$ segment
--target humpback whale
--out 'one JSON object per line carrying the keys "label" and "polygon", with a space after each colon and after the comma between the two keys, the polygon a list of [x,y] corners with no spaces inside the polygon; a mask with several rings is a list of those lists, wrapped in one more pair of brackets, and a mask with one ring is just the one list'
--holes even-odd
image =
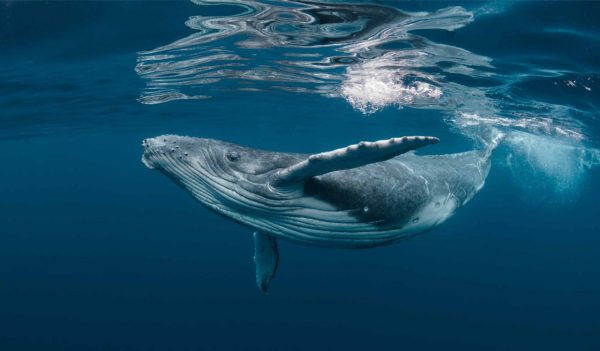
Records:
{"label": "humpback whale", "polygon": [[371,142],[362,142],[335,150],[310,155],[259,150],[218,140],[174,135],[165,135],[143,140],[144,153],[142,159],[146,166],[164,173],[193,197],[208,208],[228,218],[254,229],[256,281],[261,292],[265,293],[277,269],[279,258],[277,240],[283,239],[314,246],[346,248],[367,248],[391,244],[429,230],[448,219],[456,210],[467,203],[483,186],[490,168],[490,156],[501,137],[496,137],[482,149],[453,154],[422,156],[415,154],[413,150],[439,142],[437,138],[429,136],[407,136]]}

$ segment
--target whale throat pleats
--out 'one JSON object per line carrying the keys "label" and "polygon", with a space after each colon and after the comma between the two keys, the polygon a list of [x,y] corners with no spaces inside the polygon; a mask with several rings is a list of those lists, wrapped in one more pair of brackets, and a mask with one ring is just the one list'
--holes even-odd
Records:
{"label": "whale throat pleats", "polygon": [[304,182],[311,177],[317,176],[336,171],[354,168],[377,162],[385,161],[399,155],[421,147],[439,142],[438,138],[427,136],[403,136],[405,137],[394,138],[372,142],[362,142],[342,148],[326,152],[311,155],[306,159],[298,163],[279,171],[271,184],[276,187],[282,187],[293,186]]}

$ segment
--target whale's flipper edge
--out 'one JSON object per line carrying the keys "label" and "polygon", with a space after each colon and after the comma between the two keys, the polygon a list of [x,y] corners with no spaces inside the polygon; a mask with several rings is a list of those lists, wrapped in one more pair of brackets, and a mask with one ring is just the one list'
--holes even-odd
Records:
{"label": "whale's flipper edge", "polygon": [[370,142],[363,141],[357,144],[334,150],[311,155],[306,159],[298,163],[279,171],[271,184],[275,186],[286,186],[295,185],[303,182],[312,177],[321,175],[335,171],[359,167],[367,164],[384,161],[407,152],[421,147],[439,142],[439,139],[431,136],[403,136],[405,137],[394,138]]}
{"label": "whale's flipper edge", "polygon": [[264,294],[267,293],[269,285],[277,270],[279,260],[279,256],[277,242],[275,238],[265,233],[258,231],[254,232],[254,241],[255,247],[254,260],[256,268],[256,282],[260,291]]}

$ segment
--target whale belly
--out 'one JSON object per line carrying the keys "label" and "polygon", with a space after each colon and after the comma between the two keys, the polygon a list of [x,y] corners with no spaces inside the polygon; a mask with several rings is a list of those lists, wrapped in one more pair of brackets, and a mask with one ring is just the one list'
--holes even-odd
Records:
{"label": "whale belly", "polygon": [[[413,155],[402,156],[390,161],[377,163],[354,169],[335,172],[313,179],[306,183],[304,190],[306,196],[331,206],[336,211],[314,213],[318,218],[319,228],[314,228],[314,234],[326,240],[328,246],[361,247],[385,245],[434,228],[452,216],[456,210],[470,200],[475,193],[481,189],[487,173],[486,164],[480,163],[476,153],[463,153],[444,158],[440,157],[420,157]],[[311,210],[302,214],[302,222],[312,217]]]}
{"label": "whale belly", "polygon": [[416,213],[411,221],[402,228],[402,232],[407,234],[414,233],[420,233],[432,229],[452,216],[459,205],[454,197],[450,196],[451,197],[438,197],[433,199],[433,201],[425,205],[421,210]]}
{"label": "whale belly", "polygon": [[364,248],[387,245],[432,229],[449,218],[481,188],[487,174],[486,163],[480,163],[476,153],[466,153],[440,157],[427,157],[411,155],[352,169],[337,171],[311,178],[303,184],[302,188],[292,192],[286,200],[273,207],[266,204],[258,208],[241,208],[236,211],[221,207],[217,211],[239,222],[276,237],[311,246],[350,248]]}

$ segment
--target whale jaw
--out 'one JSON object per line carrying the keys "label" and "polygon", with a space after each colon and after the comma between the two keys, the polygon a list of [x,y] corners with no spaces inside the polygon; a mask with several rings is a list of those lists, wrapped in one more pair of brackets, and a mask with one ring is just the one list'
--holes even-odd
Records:
{"label": "whale jaw", "polygon": [[154,170],[155,168],[155,166],[150,158],[147,157],[145,153],[144,153],[141,158],[141,162],[149,169]]}
{"label": "whale jaw", "polygon": [[158,159],[161,155],[164,156],[167,154],[168,141],[173,136],[169,136],[164,136],[145,139],[142,142],[142,147],[144,148],[144,152],[141,159],[142,163],[149,169],[156,169],[158,165],[157,164]]}
{"label": "whale jaw", "polygon": [[153,144],[158,143],[158,141],[154,140],[157,138],[153,138],[149,139],[144,139],[142,142],[142,147],[144,148],[144,152],[141,158],[141,162],[148,168],[150,169],[154,169],[156,168],[151,158],[151,155],[149,151]]}

